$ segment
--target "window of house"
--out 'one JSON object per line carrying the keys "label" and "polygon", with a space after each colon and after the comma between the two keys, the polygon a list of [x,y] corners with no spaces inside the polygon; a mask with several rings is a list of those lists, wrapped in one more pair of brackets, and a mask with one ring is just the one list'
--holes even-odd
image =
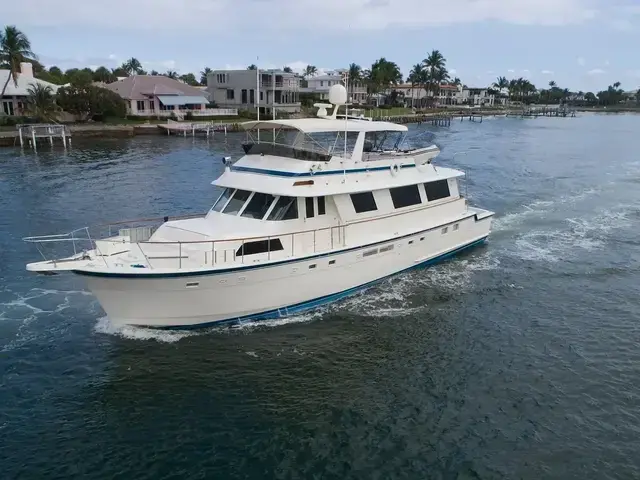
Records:
{"label": "window of house", "polygon": [[145,104],[144,100],[138,100],[137,103],[137,110],[140,111],[144,111],[145,109]]}
{"label": "window of house", "polygon": [[248,203],[241,216],[249,218],[257,219],[261,219],[264,217],[272,203],[275,198],[274,196],[269,194],[261,193],[256,192]]}
{"label": "window of house", "polygon": [[155,104],[154,100],[149,100],[149,109],[150,111],[154,111],[155,109]]}
{"label": "window of house", "polygon": [[424,185],[428,201],[432,201],[448,197],[450,196],[449,186],[447,180],[439,180],[433,182],[425,183]]}
{"label": "window of house", "polygon": [[297,198],[293,197],[281,196],[266,220],[272,221],[287,220],[298,219],[298,213]]}
{"label": "window of house", "polygon": [[231,198],[222,212],[226,214],[235,215],[242,209],[242,207],[251,194],[251,192],[242,190],[236,190],[234,194]]}
{"label": "window of house", "polygon": [[310,218],[314,217],[314,206],[313,197],[306,197],[305,199],[306,213],[306,218]]}
{"label": "window of house", "polygon": [[255,104],[255,91],[254,89],[250,89],[249,94],[250,92],[250,96],[249,103],[251,104]]}
{"label": "window of house", "polygon": [[226,99],[229,100],[234,100],[235,98],[235,91],[232,89],[227,89],[226,92]]}
{"label": "window of house", "polygon": [[253,255],[263,253],[279,251],[283,251],[283,246],[280,239],[269,239],[265,240],[255,241],[245,243],[238,248],[236,252],[236,256]]}
{"label": "window of house", "polygon": [[390,189],[391,198],[396,209],[414,205],[420,204],[421,202],[419,191],[417,185],[410,185],[408,186],[398,187]]}
{"label": "window of house", "polygon": [[361,192],[363,193],[351,194],[350,196],[356,213],[362,213],[377,210],[377,206],[372,192]]}
{"label": "window of house", "polygon": [[226,188],[216,202],[213,207],[212,210],[213,210],[220,213],[233,193],[235,189]]}
{"label": "window of house", "polygon": [[248,98],[248,96],[247,89],[242,89],[241,94],[241,103],[243,104],[247,104]]}
{"label": "window of house", "polygon": [[317,198],[318,206],[318,215],[324,215],[326,212],[325,197],[323,196],[321,196]]}
{"label": "window of house", "polygon": [[260,91],[260,101],[263,101],[263,93],[264,92]]}

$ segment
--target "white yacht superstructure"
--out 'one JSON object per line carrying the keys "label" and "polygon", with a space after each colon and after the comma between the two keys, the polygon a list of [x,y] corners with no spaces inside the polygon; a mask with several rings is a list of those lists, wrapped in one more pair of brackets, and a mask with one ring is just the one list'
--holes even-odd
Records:
{"label": "white yacht superstructure", "polygon": [[27,264],[27,270],[43,273],[69,271],[84,277],[112,323],[162,328],[183,328],[249,319],[255,320],[290,315],[343,297],[391,275],[438,261],[483,242],[489,234],[493,212],[470,207],[459,190],[458,180],[464,172],[431,164],[440,151],[435,146],[414,150],[400,149],[407,127],[391,123],[338,117],[336,104],[333,114],[326,114],[329,105],[321,106],[318,118],[246,122],[251,140],[244,144],[245,155],[233,164],[225,158],[225,171],[213,184],[223,188],[223,192],[206,215],[178,218],[124,222],[106,227],[109,233],[98,240],[87,227],[64,235],[30,237],[24,240],[43,246],[65,242],[74,248],[73,256]]}

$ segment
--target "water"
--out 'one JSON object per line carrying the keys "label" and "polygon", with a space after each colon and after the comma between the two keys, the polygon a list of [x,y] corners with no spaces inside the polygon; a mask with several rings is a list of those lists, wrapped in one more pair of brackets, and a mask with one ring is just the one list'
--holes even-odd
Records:
{"label": "water", "polygon": [[453,164],[468,171],[471,201],[499,213],[489,244],[445,264],[400,276],[340,303],[306,315],[278,321],[193,332],[151,332],[131,327],[116,331],[78,278],[33,276],[23,269],[38,254],[19,239],[25,235],[52,233],[104,221],[207,210],[218,192],[208,184],[221,170],[220,156],[240,154],[239,136],[216,136],[213,140],[154,137],[76,142],[70,152],[0,150],[0,460],[4,478],[71,478],[162,479],[168,478],[479,479],[626,479],[640,478],[640,332],[638,324],[640,159],[636,152],[640,116],[584,115],[575,119],[490,119],[481,124],[454,123],[450,129],[411,126],[414,139],[429,130],[442,149],[440,164]]}

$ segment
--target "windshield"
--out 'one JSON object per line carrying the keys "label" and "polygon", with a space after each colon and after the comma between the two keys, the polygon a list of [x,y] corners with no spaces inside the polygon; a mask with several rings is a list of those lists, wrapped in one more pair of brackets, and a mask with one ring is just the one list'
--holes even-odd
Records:
{"label": "windshield", "polygon": [[[262,129],[259,139],[256,131],[248,131],[248,140],[242,145],[246,155],[272,155],[309,161],[320,161],[327,162],[334,156],[345,156],[345,132],[326,132],[309,134],[298,131],[281,129],[277,130],[268,130]],[[346,155],[350,158],[359,132],[347,132],[346,139]]]}
{"label": "windshield", "polygon": [[393,150],[397,150],[403,142],[405,136],[405,132],[387,131],[381,131],[379,132],[367,132],[365,135],[364,152],[388,151]]}

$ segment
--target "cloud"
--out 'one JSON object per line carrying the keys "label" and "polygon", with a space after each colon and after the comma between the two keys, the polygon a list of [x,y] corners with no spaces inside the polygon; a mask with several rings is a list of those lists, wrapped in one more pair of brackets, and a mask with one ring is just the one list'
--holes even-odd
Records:
{"label": "cloud", "polygon": [[584,57],[578,57],[577,60],[578,65],[583,66],[587,65],[586,64],[586,61]]}
{"label": "cloud", "polygon": [[610,23],[613,28],[618,31],[625,32],[629,32],[633,30],[633,25],[629,20],[620,18],[618,19],[613,19]]}
{"label": "cloud", "polygon": [[508,73],[513,73],[511,74],[515,73],[515,70],[514,69],[510,69],[509,68]]}
{"label": "cloud", "polygon": [[[362,0],[253,0],[190,0],[185,8],[185,2],[173,0],[112,0],[107,3],[83,0],[66,0],[64,9],[49,0],[20,0],[3,6],[3,21],[27,26],[54,26],[58,28],[77,26],[96,28],[161,31],[166,34],[167,29],[188,28],[202,33],[222,35],[242,25],[259,24],[265,29],[307,30],[311,28],[323,28],[331,30],[381,30],[389,28],[418,27],[497,21],[521,25],[562,25],[580,23],[593,19],[597,13],[597,5],[607,5],[607,0],[467,0],[397,0],[375,1],[364,9]],[[224,19],[211,32],[212,19]],[[428,14],[407,15],[407,12],[428,12]],[[336,19],[349,19],[349,21],[336,21]]]}
{"label": "cloud", "polygon": [[452,75],[456,75],[458,73],[456,69],[454,68],[450,69],[449,68],[449,73]]}
{"label": "cloud", "polygon": [[543,75],[553,75],[554,73],[553,71],[549,70],[542,70],[541,73]]}
{"label": "cloud", "polygon": [[591,76],[606,74],[605,70],[598,68],[590,70],[586,73]]}

